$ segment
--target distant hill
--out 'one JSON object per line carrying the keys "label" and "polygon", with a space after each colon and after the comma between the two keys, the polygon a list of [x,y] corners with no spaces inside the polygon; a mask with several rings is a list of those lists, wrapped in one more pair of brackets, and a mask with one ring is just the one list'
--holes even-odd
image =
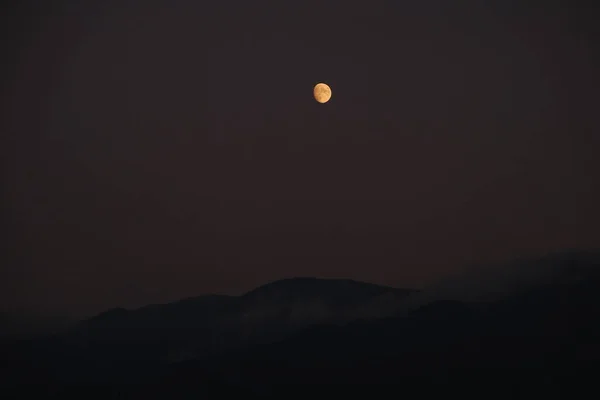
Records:
{"label": "distant hill", "polygon": [[318,324],[338,325],[361,319],[374,319],[393,312],[389,305],[401,300],[414,291],[406,289],[399,289],[349,280],[306,278],[294,278],[272,282],[239,296],[202,296],[167,304],[146,306],[136,310],[113,309],[82,322],[62,338],[65,343],[90,352],[95,348],[102,349],[97,356],[109,355],[106,347],[117,349],[123,357],[129,351],[134,358],[140,352],[158,359],[174,361],[199,357],[258,343],[266,343],[280,339],[293,332]]}
{"label": "distant hill", "polygon": [[309,328],[275,343],[260,346],[219,359],[178,365],[184,370],[218,364],[224,376],[244,376],[248,385],[269,385],[268,380],[287,382],[317,382],[330,383],[338,379],[343,382],[365,382],[396,383],[407,376],[431,376],[442,380],[452,371],[469,371],[466,376],[477,370],[495,369],[523,384],[535,378],[535,371],[547,378],[556,375],[564,379],[595,366],[600,360],[600,260],[586,253],[580,258],[576,252],[538,259],[524,268],[534,268],[544,277],[536,284],[530,280],[509,295],[476,301],[436,299],[397,316],[368,321],[359,321],[343,326],[322,326]]}
{"label": "distant hill", "polygon": [[524,385],[536,393],[554,383],[581,376],[578,372],[600,363],[600,252],[567,252],[529,260],[521,260],[496,270],[477,271],[419,291],[392,288],[348,280],[297,278],[271,282],[240,296],[202,296],[168,304],[147,306],[136,310],[113,309],[82,322],[68,332],[45,340],[7,344],[13,358],[10,380],[67,382],[106,381],[118,383],[153,382],[181,387],[232,385],[255,392],[273,392],[275,383],[386,383],[419,384],[420,390],[458,383],[463,389],[486,379],[490,388]]}

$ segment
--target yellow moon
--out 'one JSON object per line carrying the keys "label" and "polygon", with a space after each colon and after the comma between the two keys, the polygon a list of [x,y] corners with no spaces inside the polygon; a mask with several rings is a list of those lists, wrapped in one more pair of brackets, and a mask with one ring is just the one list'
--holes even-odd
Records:
{"label": "yellow moon", "polygon": [[327,84],[323,83],[318,83],[314,88],[313,92],[315,100],[320,103],[325,103],[329,101],[332,95],[331,89]]}

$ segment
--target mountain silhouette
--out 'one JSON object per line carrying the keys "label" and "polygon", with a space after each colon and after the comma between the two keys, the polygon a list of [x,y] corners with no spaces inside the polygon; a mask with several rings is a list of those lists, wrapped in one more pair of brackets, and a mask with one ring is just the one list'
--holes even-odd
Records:
{"label": "mountain silhouette", "polygon": [[[348,280],[307,278],[292,278],[269,283],[240,296],[228,296],[212,295],[191,298],[168,304],[152,305],[133,310],[113,309],[86,320],[56,339],[66,349],[66,353],[78,355],[71,361],[75,365],[90,359],[97,365],[100,360],[105,360],[111,373],[120,368],[131,370],[142,359],[145,367],[152,362],[174,362],[211,356],[263,343],[270,343],[314,325],[342,325],[358,319],[374,319],[389,311],[381,305],[401,300],[413,291]],[[73,375],[81,371],[69,371]]]}
{"label": "mountain silhouette", "polygon": [[[449,291],[440,284],[419,291],[393,288],[348,280],[294,278],[269,283],[240,296],[201,296],[167,304],[146,306],[136,310],[113,309],[84,321],[64,334],[11,346],[13,357],[12,379],[72,383],[81,382],[128,383],[155,382],[179,387],[233,385],[243,391],[276,393],[275,383],[416,383],[443,385],[456,384],[469,386],[473,380],[490,379],[490,385],[512,385],[550,388],[552,382],[579,377],[577,371],[597,364],[600,359],[600,258],[597,253],[568,252],[530,260],[520,260],[502,271],[514,271],[515,276],[502,275],[504,280],[497,285],[506,288],[512,284],[506,295],[497,296],[497,287],[487,278],[480,288],[472,276],[465,276],[462,284],[452,279]],[[455,288],[472,292],[463,297]],[[485,371],[501,371],[486,377]],[[490,290],[494,295],[482,295],[483,290]],[[27,360],[35,360],[35,369]]]}
{"label": "mountain silhouette", "polygon": [[[276,342],[258,346],[207,361],[198,360],[171,366],[180,372],[209,369],[220,371],[222,380],[228,377],[243,377],[243,383],[258,390],[271,386],[273,381],[292,383],[349,383],[408,383],[411,377],[432,379],[437,383],[455,380],[465,385],[475,376],[474,371],[496,370],[501,374],[494,378],[499,382],[524,386],[549,385],[543,379],[576,379],[579,371],[596,365],[600,358],[600,267],[599,258],[588,253],[564,253],[532,260],[530,265],[521,259],[517,264],[529,268],[526,285],[514,278],[515,287],[508,296],[476,297],[477,301],[445,299],[436,296],[407,312],[403,310],[395,316],[365,321],[355,321],[343,326],[324,325],[307,328]],[[530,279],[533,271],[541,278],[537,281]],[[465,371],[461,377],[454,376],[455,371]],[[543,378],[538,382],[535,372]]]}

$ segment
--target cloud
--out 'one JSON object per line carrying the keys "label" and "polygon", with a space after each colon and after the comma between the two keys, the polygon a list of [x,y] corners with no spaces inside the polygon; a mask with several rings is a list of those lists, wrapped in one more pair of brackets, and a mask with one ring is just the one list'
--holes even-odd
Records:
{"label": "cloud", "polygon": [[481,302],[497,300],[510,295],[535,287],[552,284],[564,284],[583,279],[597,278],[600,273],[600,252],[568,251],[567,252],[555,253],[537,259],[520,259],[508,263],[485,266],[473,267],[462,273],[453,275],[441,280],[420,292],[412,294],[404,303],[400,310],[410,310],[437,300],[453,300],[469,302]]}

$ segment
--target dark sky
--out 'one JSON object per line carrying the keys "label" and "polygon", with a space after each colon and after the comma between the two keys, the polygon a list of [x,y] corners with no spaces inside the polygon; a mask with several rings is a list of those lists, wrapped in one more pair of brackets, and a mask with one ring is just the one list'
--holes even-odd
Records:
{"label": "dark sky", "polygon": [[[6,20],[4,38],[10,60],[2,75],[2,176],[5,262],[0,273],[0,300],[3,308],[81,315],[117,306],[131,307],[212,292],[237,293],[270,280],[294,276],[344,277],[404,287],[419,287],[467,265],[492,262],[568,248],[600,247],[599,66],[595,16],[576,2],[470,1],[201,1],[100,1],[22,2]],[[333,99],[323,106],[312,99],[312,85],[322,81],[332,86]]]}

